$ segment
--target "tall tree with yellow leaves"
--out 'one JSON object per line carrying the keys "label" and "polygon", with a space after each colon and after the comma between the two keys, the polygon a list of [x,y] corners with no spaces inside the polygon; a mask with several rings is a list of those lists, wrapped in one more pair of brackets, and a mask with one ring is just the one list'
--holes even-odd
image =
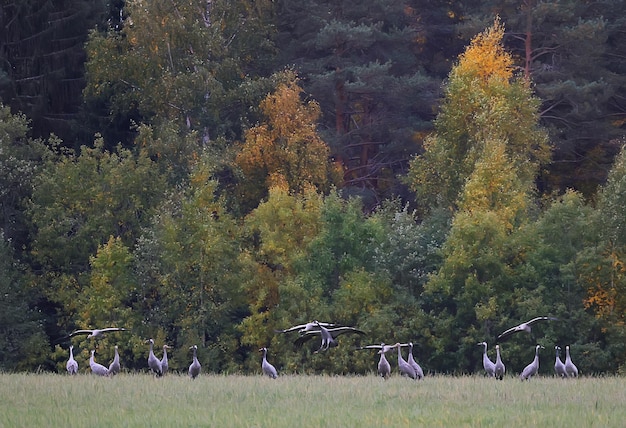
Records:
{"label": "tall tree with yellow leaves", "polygon": [[451,72],[442,109],[436,121],[436,132],[427,140],[424,155],[414,160],[411,166],[410,182],[421,197],[418,201],[430,207],[443,206],[454,211],[451,229],[441,251],[445,261],[425,286],[423,296],[426,311],[433,314],[432,323],[438,339],[434,345],[435,353],[443,359],[453,347],[457,354],[456,368],[471,370],[476,359],[475,342],[495,338],[494,320],[508,315],[512,307],[515,266],[523,260],[524,243],[522,233],[515,233],[527,222],[529,205],[540,163],[549,157],[546,133],[537,126],[537,103],[525,78],[514,75],[512,57],[501,45],[504,29],[497,18],[493,25],[474,38]]}
{"label": "tall tree with yellow leaves", "polygon": [[441,110],[435,122],[435,133],[425,141],[425,153],[412,161],[407,181],[418,194],[418,202],[426,207],[440,206],[458,208],[459,199],[467,181],[474,171],[478,160],[492,149],[490,142],[504,143],[504,153],[512,164],[521,185],[528,189],[532,187],[540,164],[547,161],[550,155],[546,133],[538,127],[538,114],[539,100],[533,96],[530,86],[524,77],[514,75],[513,60],[510,54],[504,50],[502,43],[504,28],[497,18],[493,25],[474,38],[450,73]]}

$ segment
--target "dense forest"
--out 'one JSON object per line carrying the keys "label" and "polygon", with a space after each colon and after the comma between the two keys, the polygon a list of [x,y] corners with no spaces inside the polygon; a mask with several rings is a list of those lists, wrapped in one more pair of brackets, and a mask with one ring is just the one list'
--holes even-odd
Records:
{"label": "dense forest", "polygon": [[[626,2],[553,0],[436,1],[422,0],[259,0],[6,0],[0,8],[0,296],[0,370],[64,370],[71,331],[78,328],[125,327],[131,331],[113,333],[98,341],[98,360],[110,360],[118,344],[124,369],[147,369],[148,338],[170,346],[170,368],[181,369],[189,365],[188,347],[196,343],[204,369],[214,372],[258,372],[260,347],[268,347],[274,363],[283,372],[366,373],[374,370],[376,355],[353,351],[356,344],[414,342],[417,361],[429,372],[468,373],[480,368],[483,340],[492,345],[503,330],[541,314],[558,318],[502,343],[503,358],[514,373],[533,358],[536,342],[547,348],[570,345],[581,373],[624,373],[626,364],[626,150]],[[368,334],[363,337],[341,336],[341,346],[321,354],[274,330],[315,319],[356,326]],[[95,342],[82,336],[71,339],[82,368]]]}

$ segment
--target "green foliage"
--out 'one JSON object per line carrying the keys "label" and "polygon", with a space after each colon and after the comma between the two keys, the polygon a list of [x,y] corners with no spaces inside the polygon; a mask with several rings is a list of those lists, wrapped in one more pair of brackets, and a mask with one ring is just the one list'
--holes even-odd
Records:
{"label": "green foliage", "polygon": [[306,83],[304,87],[320,104],[322,110],[321,129],[335,159],[343,167],[343,185],[354,193],[368,195],[364,205],[371,207],[381,198],[400,192],[397,174],[406,168],[407,158],[419,150],[420,134],[429,129],[438,90],[438,80],[422,71],[423,61],[421,43],[425,34],[416,8],[402,1],[379,2],[370,0],[358,3],[329,1],[304,2],[282,1],[277,18],[278,37],[276,42],[280,50],[280,64],[287,66],[293,64],[293,58],[298,58],[299,72]]}
{"label": "green foliage", "polygon": [[105,34],[92,32],[87,48],[88,53],[86,99],[94,106],[105,104],[110,122],[119,116],[138,121],[145,121],[157,126],[164,122],[173,122],[182,135],[193,130],[199,135],[195,147],[219,136],[238,137],[249,113],[248,106],[256,105],[268,88],[267,83],[259,85],[254,74],[248,74],[255,63],[262,64],[272,52],[268,24],[270,5],[264,2],[236,1],[213,1],[208,5],[206,1],[176,2],[159,0],[149,2],[131,1],[126,4],[124,10],[128,17],[121,31],[111,29]]}
{"label": "green foliage", "polygon": [[[530,202],[539,163],[546,160],[546,135],[537,125],[537,100],[533,99],[528,85],[520,79],[513,79],[511,56],[502,47],[503,28],[497,19],[494,25],[475,37],[451,72],[442,109],[436,121],[436,134],[430,137],[424,155],[413,160],[409,179],[430,209],[437,206],[454,208],[454,215],[449,233],[443,246],[443,263],[424,287],[424,308],[433,318],[434,328],[445,334],[445,339],[433,341],[434,359],[441,363],[444,355],[452,353],[444,364],[453,362],[457,370],[471,370],[477,362],[475,344],[496,335],[492,320],[499,318],[510,303],[509,297],[516,292],[517,266],[524,263],[530,237],[517,234],[529,222]],[[519,290],[523,299],[523,292],[532,290],[524,282]],[[533,310],[541,312],[539,305],[533,305]]]}
{"label": "green foliage", "polygon": [[91,277],[90,286],[84,290],[85,299],[80,315],[84,322],[84,328],[91,326],[112,325],[126,326],[130,310],[128,306],[133,290],[135,282],[132,273],[132,256],[128,248],[123,245],[120,238],[110,237],[107,243],[99,247],[98,251],[95,256],[90,257]]}
{"label": "green foliage", "polygon": [[62,151],[56,152],[57,146],[52,146],[46,154],[45,163],[33,181],[34,190],[27,211],[33,229],[32,242],[32,254],[41,271],[37,279],[42,294],[51,302],[63,308],[59,314],[59,324],[65,332],[73,329],[77,321],[74,317],[79,310],[79,302],[77,298],[89,284],[90,256],[95,255],[99,246],[105,244],[111,236],[118,237],[125,246],[132,247],[141,232],[141,227],[148,223],[156,204],[162,199],[165,182],[152,161],[142,152],[136,156],[128,150],[120,148],[114,152],[105,151],[102,139],[96,139],[94,148],[83,147],[80,154]]}
{"label": "green foliage", "polygon": [[96,139],[94,148],[83,147],[79,156],[71,153],[67,156],[59,155],[50,159],[34,182],[35,189],[29,210],[36,232],[33,243],[33,251],[38,262],[52,271],[70,273],[87,271],[89,256],[95,253],[98,245],[107,241],[111,235],[120,237],[126,245],[132,245],[137,238],[141,226],[146,223],[155,204],[161,199],[164,185],[151,160],[143,154],[135,156],[128,150],[120,148],[115,152],[104,151],[102,140]]}
{"label": "green foliage", "polygon": [[312,188],[305,189],[303,194],[294,194],[279,186],[269,188],[269,196],[267,201],[261,203],[246,219],[246,223],[253,233],[258,234],[260,242],[255,252],[258,258],[266,263],[293,273],[293,265],[296,260],[302,257],[304,250],[318,234],[321,228],[321,212],[324,201],[322,196]]}
{"label": "green foliage", "polygon": [[22,214],[25,209],[24,200],[30,196],[32,191],[32,179],[37,174],[40,167],[39,158],[44,150],[43,146],[39,140],[34,141],[26,137],[30,130],[28,118],[21,114],[12,115],[9,108],[0,103],[0,226],[5,238],[14,242],[14,247],[20,249],[26,245],[28,225]]}
{"label": "green foliage", "polygon": [[450,212],[443,210],[435,211],[420,223],[415,212],[411,212],[408,206],[401,207],[398,203],[388,203],[375,213],[384,229],[381,241],[374,249],[373,259],[376,266],[376,270],[380,270],[392,279],[394,286],[399,289],[405,289],[416,297],[421,294],[430,274],[437,270],[442,261],[441,248],[450,228]]}
{"label": "green foliage", "polygon": [[518,181],[527,193],[531,190],[540,164],[546,162],[549,157],[546,132],[538,127],[538,114],[539,100],[533,96],[527,82],[520,78],[515,78],[511,68],[512,58],[502,47],[503,28],[497,20],[494,25],[475,37],[450,73],[441,110],[435,122],[436,133],[425,140],[425,153],[412,161],[407,182],[417,191],[420,202],[427,207],[456,207],[463,192],[466,181],[480,164],[481,157],[500,155],[499,163],[511,162]]}
{"label": "green foliage", "polygon": [[363,213],[361,200],[357,198],[346,200],[341,199],[337,193],[332,193],[324,199],[321,215],[322,227],[319,233],[311,242],[307,249],[307,253],[315,256],[300,261],[299,269],[304,269],[305,275],[311,275],[311,280],[318,281],[328,294],[339,286],[343,274],[362,267],[371,268],[372,249],[371,245],[379,240],[383,230],[381,225],[376,218],[367,218]]}
{"label": "green foliage", "polygon": [[[603,332],[609,337],[623,337],[626,327],[626,238],[622,203],[626,195],[626,152],[622,149],[600,193],[597,208],[593,215],[592,220],[595,241],[595,245],[588,245],[581,249],[576,260],[575,271],[579,285],[585,291],[584,300],[585,306],[592,310],[599,321]],[[611,358],[616,362],[623,361],[626,351],[623,346],[613,347]]]}
{"label": "green foliage", "polygon": [[140,303],[148,324],[144,328],[144,333],[147,337],[162,328],[166,330],[167,340],[178,346],[189,346],[195,343],[201,348],[212,346],[207,352],[216,352],[216,357],[207,371],[232,363],[237,345],[233,320],[238,320],[237,314],[245,311],[241,286],[247,279],[248,272],[239,258],[241,247],[241,228],[236,221],[224,208],[223,201],[216,197],[217,182],[210,177],[210,170],[204,162],[200,161],[191,176],[189,184],[171,196],[161,207],[145,237],[140,242],[137,251],[137,260],[143,294],[140,299],[149,300]]}
{"label": "green foliage", "polygon": [[43,329],[41,315],[36,309],[29,307],[28,302],[32,300],[27,285],[28,277],[24,274],[23,267],[19,265],[15,258],[11,247],[0,232],[0,295],[4,297],[0,301],[0,353],[0,371],[27,370],[42,364],[48,359],[46,342],[47,338]]}
{"label": "green foliage", "polygon": [[306,256],[306,247],[318,234],[321,227],[321,213],[323,198],[313,187],[309,187],[302,193],[292,193],[282,186],[270,187],[268,200],[261,203],[245,220],[246,227],[259,243],[250,252],[255,273],[245,286],[251,314],[242,321],[240,328],[243,332],[242,343],[252,345],[258,348],[266,346],[273,334],[270,328],[278,305],[285,306],[303,297],[289,296],[288,292],[280,291],[286,282],[293,280],[297,261]]}

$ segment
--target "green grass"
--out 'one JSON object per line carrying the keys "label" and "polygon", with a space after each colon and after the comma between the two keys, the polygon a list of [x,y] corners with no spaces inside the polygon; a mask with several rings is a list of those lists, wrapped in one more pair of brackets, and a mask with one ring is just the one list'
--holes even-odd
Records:
{"label": "green grass", "polygon": [[617,377],[585,378],[570,380],[541,377],[523,383],[513,376],[502,381],[472,376],[463,377],[437,376],[418,382],[396,376],[386,381],[374,376],[282,376],[275,380],[260,376],[216,375],[202,375],[194,381],[185,376],[171,375],[157,380],[148,374],[122,374],[110,379],[86,374],[75,376],[44,374],[0,374],[0,427],[286,427],[354,427],[367,426],[414,427],[504,426],[509,427],[547,426],[554,427],[623,427],[626,420],[626,379]]}

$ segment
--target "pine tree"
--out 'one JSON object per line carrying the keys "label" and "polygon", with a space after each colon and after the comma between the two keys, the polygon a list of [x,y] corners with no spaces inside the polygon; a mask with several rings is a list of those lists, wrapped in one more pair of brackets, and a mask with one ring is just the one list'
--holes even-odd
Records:
{"label": "pine tree", "polygon": [[284,52],[281,58],[284,64],[296,64],[304,82],[304,87],[320,104],[322,113],[321,124],[322,136],[329,145],[334,158],[343,168],[343,184],[345,192],[365,196],[368,207],[385,197],[403,192],[396,175],[405,170],[410,156],[418,151],[423,133],[429,129],[438,92],[438,82],[419,70],[427,62],[420,57],[425,35],[418,8],[403,1],[382,1],[370,0],[365,2],[331,1],[303,2],[284,0],[279,11],[277,46]]}

